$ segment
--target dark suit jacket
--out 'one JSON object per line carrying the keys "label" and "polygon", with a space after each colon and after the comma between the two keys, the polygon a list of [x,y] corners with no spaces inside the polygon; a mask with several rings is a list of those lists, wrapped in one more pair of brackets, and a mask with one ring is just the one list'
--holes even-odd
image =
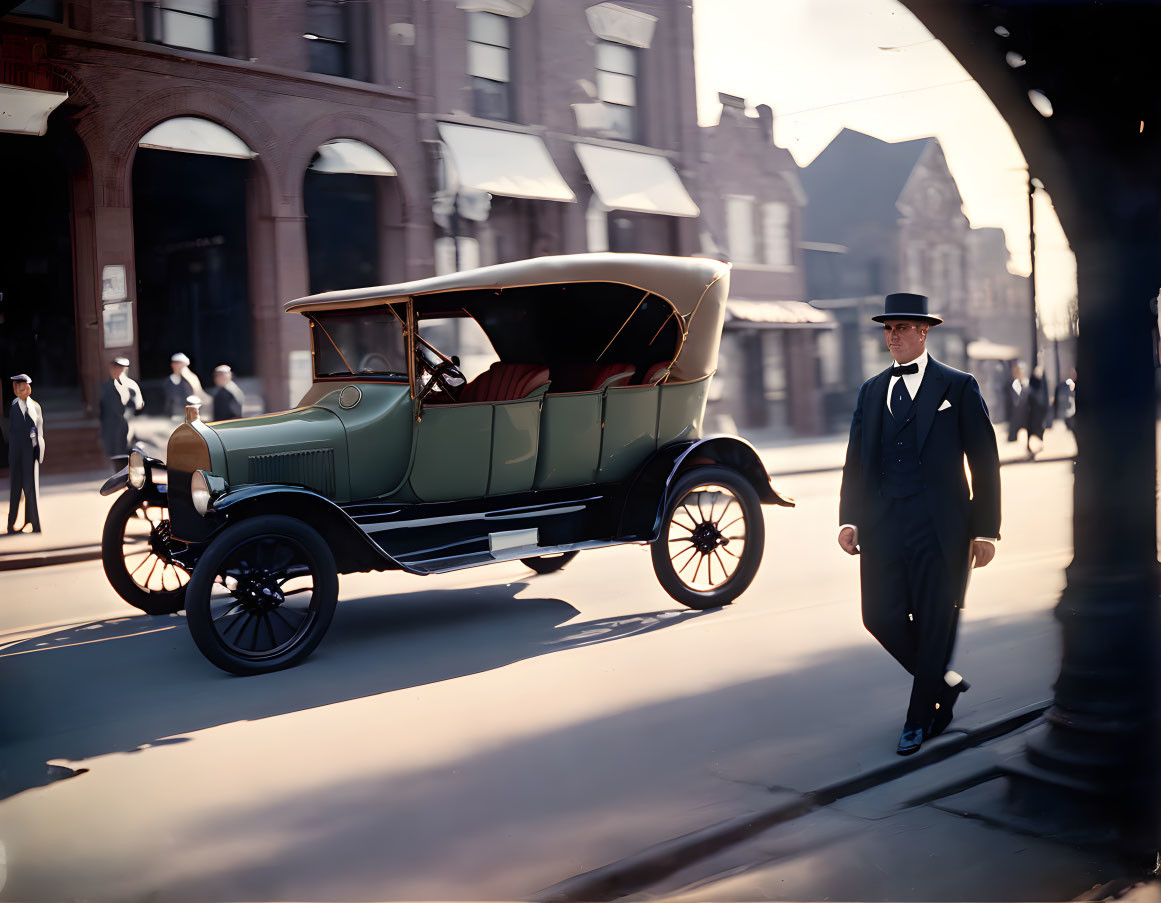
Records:
{"label": "dark suit jacket", "polygon": [[[930,357],[916,400],[916,422],[922,494],[952,576],[966,585],[970,541],[977,537],[1000,537],[1000,495],[999,462],[994,430],[974,376],[948,367]],[[858,527],[861,541],[879,526],[888,506],[880,491],[882,418],[890,416],[885,404],[891,376],[889,367],[862,385],[853,419],[844,468],[840,501],[840,523]],[[965,455],[971,472],[971,490],[963,467]],[[951,406],[940,410],[945,401]]]}

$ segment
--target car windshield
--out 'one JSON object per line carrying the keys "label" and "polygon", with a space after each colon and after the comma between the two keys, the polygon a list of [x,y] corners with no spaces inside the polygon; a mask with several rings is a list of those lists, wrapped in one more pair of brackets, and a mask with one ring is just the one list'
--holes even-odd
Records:
{"label": "car windshield", "polygon": [[407,362],[402,324],[402,313],[397,314],[392,308],[387,306],[315,314],[311,316],[316,377],[356,376],[378,376],[407,380]]}

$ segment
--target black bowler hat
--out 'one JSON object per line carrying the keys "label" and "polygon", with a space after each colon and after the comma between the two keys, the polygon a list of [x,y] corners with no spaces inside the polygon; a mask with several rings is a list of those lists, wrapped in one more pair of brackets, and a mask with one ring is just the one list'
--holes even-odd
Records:
{"label": "black bowler hat", "polygon": [[928,298],[924,295],[909,293],[894,293],[886,295],[884,314],[871,317],[875,322],[883,322],[890,319],[906,319],[922,321],[931,325],[937,325],[943,322],[943,318],[928,313]]}

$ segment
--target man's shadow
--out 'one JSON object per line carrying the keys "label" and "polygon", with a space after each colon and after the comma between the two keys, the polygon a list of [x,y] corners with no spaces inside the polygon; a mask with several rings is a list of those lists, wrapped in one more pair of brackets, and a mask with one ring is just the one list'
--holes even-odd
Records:
{"label": "man's shadow", "polygon": [[666,610],[569,623],[580,611],[560,598],[517,598],[527,582],[486,587],[414,592],[354,599],[341,603],[326,637],[310,658],[297,668],[243,679],[221,672],[203,658],[188,635],[184,616],[127,616],[82,624],[0,647],[0,799],[80,772],[46,764],[52,759],[76,761],[110,753],[136,751],[161,742],[185,742],[177,736],[232,722],[260,719],[480,673],[530,658],[648,633],[707,614],[686,610]]}

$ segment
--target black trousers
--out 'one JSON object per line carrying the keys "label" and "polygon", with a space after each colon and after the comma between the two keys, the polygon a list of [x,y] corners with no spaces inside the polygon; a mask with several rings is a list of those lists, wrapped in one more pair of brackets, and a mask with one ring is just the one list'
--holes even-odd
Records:
{"label": "black trousers", "polygon": [[9,475],[10,481],[10,500],[8,516],[8,530],[14,529],[20,503],[20,497],[23,492],[25,503],[25,523],[30,523],[34,530],[40,530],[38,507],[38,477],[39,463],[33,453],[20,455],[15,461],[10,461]]}
{"label": "black trousers", "polygon": [[922,497],[918,495],[892,501],[884,519],[864,537],[860,531],[862,607],[863,622],[868,631],[914,678],[906,719],[908,726],[926,726],[933,716],[955,644],[959,610],[957,606],[959,595]]}

